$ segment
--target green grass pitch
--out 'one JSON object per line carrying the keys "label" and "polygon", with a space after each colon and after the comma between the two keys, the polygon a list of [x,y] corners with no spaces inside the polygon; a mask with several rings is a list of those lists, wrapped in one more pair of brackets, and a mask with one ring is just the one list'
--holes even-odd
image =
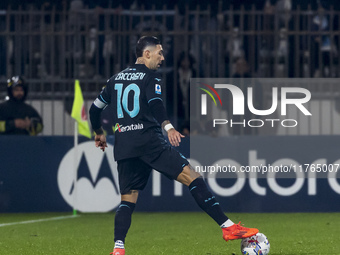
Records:
{"label": "green grass pitch", "polygon": [[[50,218],[68,215],[57,213],[39,213],[35,214],[0,214],[0,255],[26,255],[55,254],[108,255],[113,249],[113,235],[114,213],[92,214],[78,214],[78,217],[25,224],[4,225],[2,224]],[[205,213],[134,213],[131,226],[126,241],[126,255],[159,255],[163,254],[180,255],[240,255],[240,240],[225,242],[222,238],[221,230]],[[340,249],[337,245],[340,237],[340,213],[275,213],[269,214],[265,213],[257,214],[231,213],[227,215],[235,222],[242,220],[245,226],[256,227],[267,236],[271,244],[270,255],[301,255],[320,254],[325,255],[340,254]]]}

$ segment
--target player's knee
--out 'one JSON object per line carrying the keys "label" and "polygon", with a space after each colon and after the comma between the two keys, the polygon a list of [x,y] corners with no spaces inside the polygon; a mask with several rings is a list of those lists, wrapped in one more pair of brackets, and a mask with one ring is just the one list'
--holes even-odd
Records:
{"label": "player's knee", "polygon": [[199,173],[195,172],[191,165],[186,165],[183,169],[183,170],[179,175],[177,179],[177,181],[178,181],[187,186],[189,186],[193,180],[194,181],[197,178],[202,176]]}
{"label": "player's knee", "polygon": [[138,190],[130,190],[130,191],[124,194],[121,194],[121,201],[126,201],[131,203],[135,203],[135,204],[137,203],[138,195]]}
{"label": "player's knee", "polygon": [[189,164],[190,165],[185,166],[184,168],[187,170],[189,170],[190,176],[193,180],[199,177],[201,177],[201,174],[195,171],[193,167]]}

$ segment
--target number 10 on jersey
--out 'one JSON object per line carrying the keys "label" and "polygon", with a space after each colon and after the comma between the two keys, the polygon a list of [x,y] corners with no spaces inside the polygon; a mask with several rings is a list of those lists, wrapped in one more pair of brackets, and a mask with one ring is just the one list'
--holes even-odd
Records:
{"label": "number 10 on jersey", "polygon": [[[139,101],[140,95],[140,89],[137,85],[133,83],[129,85],[123,90],[123,85],[122,83],[119,83],[115,84],[115,89],[117,92],[117,115],[119,119],[124,117],[123,109],[131,118],[133,118],[137,116],[140,110],[140,105]],[[132,90],[134,94],[133,97],[133,108],[132,110],[128,110],[129,94]]]}

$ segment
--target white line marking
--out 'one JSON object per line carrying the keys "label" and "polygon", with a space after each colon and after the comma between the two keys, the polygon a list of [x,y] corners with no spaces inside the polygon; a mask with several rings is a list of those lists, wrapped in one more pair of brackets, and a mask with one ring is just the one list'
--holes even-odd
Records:
{"label": "white line marking", "polygon": [[23,224],[27,224],[40,222],[49,221],[59,220],[71,218],[79,217],[79,215],[72,215],[68,216],[64,216],[56,217],[41,219],[33,220],[18,222],[6,223],[0,224],[0,227],[15,225]]}

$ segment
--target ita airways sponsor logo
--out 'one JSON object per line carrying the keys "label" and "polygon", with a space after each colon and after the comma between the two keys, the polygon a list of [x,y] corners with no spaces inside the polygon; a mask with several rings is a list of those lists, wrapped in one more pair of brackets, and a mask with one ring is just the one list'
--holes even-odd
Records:
{"label": "ita airways sponsor logo", "polygon": [[112,210],[119,205],[120,201],[117,167],[116,162],[112,159],[113,151],[113,147],[109,145],[109,146],[104,153],[94,146],[94,141],[88,141],[78,145],[77,151],[76,153],[74,148],[70,149],[60,163],[58,171],[58,186],[63,198],[71,207],[75,206],[76,209],[82,212],[107,212]]}
{"label": "ita airways sponsor logo", "polygon": [[145,127],[142,126],[144,125],[139,123],[137,124],[132,124],[127,126],[123,126],[117,123],[116,124],[114,130],[114,132],[125,132],[137,130],[141,130]]}

